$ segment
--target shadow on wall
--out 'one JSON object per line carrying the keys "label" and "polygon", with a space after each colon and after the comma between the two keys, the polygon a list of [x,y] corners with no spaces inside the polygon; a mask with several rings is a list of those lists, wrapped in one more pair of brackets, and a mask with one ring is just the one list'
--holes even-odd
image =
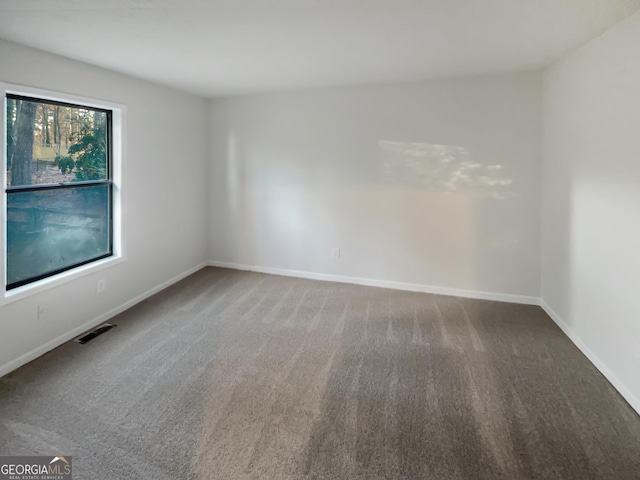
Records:
{"label": "shadow on wall", "polygon": [[512,180],[504,174],[503,165],[483,165],[475,161],[465,147],[460,146],[402,142],[382,140],[378,144],[383,154],[381,170],[382,182],[399,184],[421,188],[431,188],[447,191],[469,190],[495,200],[505,200],[511,193]]}

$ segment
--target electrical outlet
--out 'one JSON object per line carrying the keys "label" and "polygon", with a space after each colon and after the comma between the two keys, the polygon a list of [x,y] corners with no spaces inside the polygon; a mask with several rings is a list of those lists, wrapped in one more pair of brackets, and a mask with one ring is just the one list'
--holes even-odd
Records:
{"label": "electrical outlet", "polygon": [[49,307],[47,304],[43,303],[44,304],[39,304],[37,310],[37,319],[40,320],[45,320],[48,318],[49,314]]}
{"label": "electrical outlet", "polygon": [[340,249],[338,248],[332,248],[331,255],[332,258],[339,259],[340,257]]}
{"label": "electrical outlet", "polygon": [[106,281],[105,279],[101,279],[97,281],[96,290],[97,293],[103,293],[106,289]]}

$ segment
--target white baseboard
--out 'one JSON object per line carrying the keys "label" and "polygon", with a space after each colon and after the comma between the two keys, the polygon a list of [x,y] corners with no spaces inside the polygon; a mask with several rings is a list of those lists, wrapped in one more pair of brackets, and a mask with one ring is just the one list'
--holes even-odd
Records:
{"label": "white baseboard", "polygon": [[75,328],[40,346],[1,366],[0,367],[0,377],[1,377],[48,352],[92,328],[110,319],[149,297],[155,294],[201,269],[207,266],[205,262],[172,278],[101,315]]}
{"label": "white baseboard", "polygon": [[568,337],[608,380],[636,412],[640,413],[640,401],[607,366],[555,312],[544,300],[536,297],[448,288],[425,285],[310,272],[214,261],[210,261],[196,266],[168,280],[80,326],[75,328],[5,364],[0,367],[0,377],[5,375],[92,328],[108,320],[166,288],[207,266],[226,268],[302,278],[353,284],[461,297],[540,306]]}
{"label": "white baseboard", "polygon": [[378,287],[401,290],[478,299],[532,305],[540,305],[540,299],[537,297],[468,290],[400,282],[364,278],[284,269],[215,261],[209,261],[208,266],[218,267],[287,276],[318,280]]}
{"label": "white baseboard", "polygon": [[608,367],[582,340],[561,318],[544,300],[541,300],[540,306],[576,346],[605,377],[638,414],[640,414],[640,401]]}

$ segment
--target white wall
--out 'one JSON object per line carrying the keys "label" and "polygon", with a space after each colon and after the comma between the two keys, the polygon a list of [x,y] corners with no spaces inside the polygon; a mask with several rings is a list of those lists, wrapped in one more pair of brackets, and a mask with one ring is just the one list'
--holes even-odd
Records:
{"label": "white wall", "polygon": [[640,13],[637,13],[548,69],[544,77],[544,136],[543,185],[542,298],[548,311],[636,409],[640,411],[640,65]]}
{"label": "white wall", "polygon": [[[26,361],[64,338],[76,329],[125,304],[148,291],[201,264],[206,260],[208,187],[205,180],[208,167],[207,121],[208,104],[203,99],[95,67],[0,40],[0,81],[46,89],[119,103],[126,105],[127,123],[125,161],[126,216],[125,233],[127,260],[115,266],[4,306],[0,307],[0,375]],[[48,305],[48,319],[37,321],[37,309],[40,302]],[[96,295],[96,280],[106,278],[107,291]]]}
{"label": "white wall", "polygon": [[[212,101],[211,242],[210,257],[214,263],[323,274],[434,287],[436,291],[463,290],[474,296],[483,291],[521,302],[539,298],[539,209],[542,82],[539,72],[513,75],[438,81],[390,86],[350,88],[241,97]],[[339,261],[329,257],[333,246],[342,249]]]}

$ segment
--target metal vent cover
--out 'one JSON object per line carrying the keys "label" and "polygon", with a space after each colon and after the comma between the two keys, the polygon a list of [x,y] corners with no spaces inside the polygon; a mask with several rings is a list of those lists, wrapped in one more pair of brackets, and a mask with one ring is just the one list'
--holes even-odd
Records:
{"label": "metal vent cover", "polygon": [[81,344],[85,344],[90,341],[114,327],[117,325],[111,324],[106,323],[97,327],[93,330],[86,333],[75,339],[74,341]]}

